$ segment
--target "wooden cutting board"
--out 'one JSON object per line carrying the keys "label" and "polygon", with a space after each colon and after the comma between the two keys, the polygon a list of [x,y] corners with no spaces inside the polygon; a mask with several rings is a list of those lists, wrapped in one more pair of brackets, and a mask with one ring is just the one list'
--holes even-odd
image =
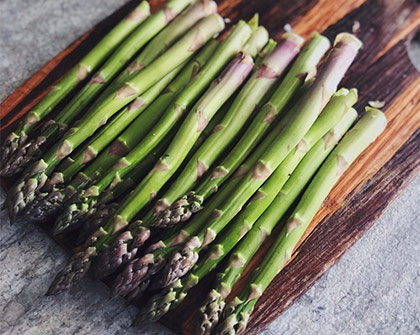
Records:
{"label": "wooden cutting board", "polygon": [[[290,24],[296,32],[308,39],[313,31],[322,32],[332,40],[336,34],[343,31],[354,32],[364,42],[364,46],[341,86],[359,88],[360,99],[356,107],[361,114],[369,101],[382,100],[389,123],[387,130],[351,167],[336,186],[313,221],[294,256],[282,272],[278,275],[260,300],[249,322],[248,335],[256,334],[274,320],[322,276],[373,224],[387,207],[420,171],[420,75],[411,62],[409,49],[413,40],[420,42],[420,8],[417,0],[219,0],[219,12],[233,23],[240,19],[248,19],[256,12],[260,13],[262,23],[267,27],[274,38],[280,38],[286,24]],[[21,117],[45,95],[49,87],[76,63],[90,48],[92,44],[107,33],[138,2],[131,0],[128,4],[96,26],[49,62],[6,99],[0,106],[0,131],[3,139]],[[177,333],[193,334],[194,313],[212,285],[212,278],[208,278],[199,285],[180,307],[163,319],[162,323]],[[247,277],[260,261],[272,242],[271,238],[253,259],[240,283],[235,288],[235,292],[239,291]],[[160,0],[151,0],[152,9],[157,9],[166,1]],[[2,179],[1,184],[7,188],[11,180]]]}

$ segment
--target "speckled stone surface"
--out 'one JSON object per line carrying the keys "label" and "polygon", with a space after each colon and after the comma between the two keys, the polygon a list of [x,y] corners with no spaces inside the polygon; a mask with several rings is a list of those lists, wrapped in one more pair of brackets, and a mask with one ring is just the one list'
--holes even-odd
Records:
{"label": "speckled stone surface", "polygon": [[[420,177],[418,177],[402,195],[386,212],[369,232],[320,280],[296,303],[262,333],[266,335],[289,334],[310,335],[314,334],[331,335],[375,334],[403,335],[420,334]],[[113,335],[122,334],[165,335],[173,333],[154,323],[140,331],[129,328],[136,311],[135,307],[126,306],[122,300],[109,301],[108,290],[105,286],[86,279],[77,287],[58,297],[44,297],[46,290],[55,273],[66,260],[66,255],[61,249],[33,224],[21,221],[10,227],[6,213],[0,212],[0,334],[33,335],[68,334]],[[89,28],[123,4],[127,0],[0,0],[0,101],[5,98],[28,77]],[[5,193],[1,190],[0,201],[4,200]]]}

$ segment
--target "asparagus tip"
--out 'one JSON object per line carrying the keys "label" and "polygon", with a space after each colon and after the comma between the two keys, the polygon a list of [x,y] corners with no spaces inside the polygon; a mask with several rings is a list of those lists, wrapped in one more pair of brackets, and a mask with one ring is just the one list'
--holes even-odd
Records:
{"label": "asparagus tip", "polygon": [[34,161],[40,157],[42,153],[41,146],[45,141],[45,137],[38,137],[36,140],[25,143],[16,148],[12,151],[5,150],[3,154],[2,161],[2,165],[0,171],[0,176],[9,177],[17,174],[23,171],[24,168],[28,166],[28,164]]}
{"label": "asparagus tip", "polygon": [[67,264],[56,276],[49,288],[46,294],[47,296],[56,295],[61,293],[67,290],[76,282],[80,281],[86,274],[90,267],[91,263],[91,258],[96,254],[96,248],[90,247],[84,251],[74,254],[70,259]]}
{"label": "asparagus tip", "polygon": [[200,309],[200,316],[198,320],[196,330],[197,334],[204,335],[210,335],[217,324],[218,324],[220,317],[225,305],[225,302],[222,298],[220,293],[214,289],[209,293],[205,302]]}
{"label": "asparagus tip", "polygon": [[197,252],[191,248],[187,247],[183,249],[174,253],[172,257],[166,266],[163,275],[163,286],[166,287],[172,284],[189,272],[198,260],[199,256]]}
{"label": "asparagus tip", "polygon": [[62,194],[59,190],[54,190],[50,192],[40,192],[31,203],[26,206],[22,213],[22,215],[29,218],[34,221],[39,222],[44,222],[51,218],[60,208],[62,203]]}
{"label": "asparagus tip", "polygon": [[137,327],[147,323],[156,321],[160,319],[170,309],[170,305],[173,301],[175,297],[171,294],[171,291],[164,290],[159,293],[151,297],[147,303],[140,311],[135,319],[134,324]]}
{"label": "asparagus tip", "polygon": [[158,271],[159,266],[159,262],[157,262],[152,254],[147,254],[142,257],[137,259],[132,260],[127,264],[123,270],[117,277],[114,282],[112,289],[112,296],[118,296],[123,297],[128,295],[137,289],[146,280],[152,275]]}
{"label": "asparagus tip", "polygon": [[152,224],[153,227],[165,228],[170,227],[179,223],[187,221],[193,214],[201,210],[204,198],[202,196],[198,195],[193,192],[189,192],[184,196],[177,201],[170,207],[164,210],[156,216],[155,220]]}

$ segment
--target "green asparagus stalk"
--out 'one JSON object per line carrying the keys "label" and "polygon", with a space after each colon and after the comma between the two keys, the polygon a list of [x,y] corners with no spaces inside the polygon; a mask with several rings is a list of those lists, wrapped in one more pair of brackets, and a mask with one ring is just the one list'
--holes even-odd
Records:
{"label": "green asparagus stalk", "polygon": [[291,257],[294,250],[315,215],[333,187],[351,164],[384,130],[387,122],[384,114],[376,109],[368,108],[366,113],[356,125],[342,140],[327,159],[315,176],[274,244],[262,264],[255,272],[243,291],[228,304],[224,313],[225,318],[219,329],[219,334],[239,334],[244,332],[250,315],[257,301],[274,278],[281,270]]}
{"label": "green asparagus stalk", "polygon": [[[155,150],[147,155],[127,176],[124,181],[102,193],[101,194],[95,206],[84,211],[77,220],[72,221],[72,225],[68,226],[66,230],[73,230],[81,226],[85,225],[91,216],[95,215],[97,210],[108,206],[109,203],[118,199],[119,197],[133,189],[150,171],[154,166],[159,158],[170,143],[176,133],[172,130],[159,145],[155,149]],[[71,208],[67,208],[58,218],[52,230],[55,235],[63,232],[61,221],[61,217],[65,217],[66,213],[71,212]],[[83,243],[90,234],[80,243]],[[119,206],[117,207],[113,206],[118,210]],[[94,233],[96,230],[90,232]]]}
{"label": "green asparagus stalk", "polygon": [[[45,185],[45,192],[38,195],[40,199],[34,207],[41,208],[45,212],[43,216],[51,216],[62,206],[63,202],[67,202],[68,204],[63,213],[59,216],[53,229],[53,234],[58,234],[73,225],[77,225],[79,221],[84,219],[86,212],[90,211],[91,206],[96,202],[83,203],[77,197],[87,184],[99,179],[104,174],[123,156],[134,148],[153,128],[161,118],[165,110],[175,99],[179,91],[181,91],[198,75],[206,62],[211,56],[218,45],[217,40],[212,40],[198,54],[182,71],[172,83],[168,86],[163,94],[142,114],[89,166],[75,177],[71,184],[66,186],[67,182],[78,171],[78,167],[73,164],[73,160],[62,163],[68,166],[61,171],[52,175],[49,182]],[[57,184],[53,182],[55,180],[64,180],[63,184]],[[135,100],[132,104],[137,104]]]}
{"label": "green asparagus stalk", "polygon": [[17,183],[13,190],[9,207],[10,216],[14,218],[29,202],[33,200],[37,190],[45,183],[47,177],[62,159],[66,157],[86,139],[90,136],[120,109],[144,92],[188,59],[214,35],[224,29],[224,21],[219,15],[213,14],[200,22],[165,53],[154,61],[151,65],[146,68],[107,98],[93,107],[81,121],[78,127],[71,128],[66,136],[50,149],[48,153],[39,161],[33,164],[27,171],[21,181]]}
{"label": "green asparagus stalk", "polygon": [[[229,259],[226,266],[217,276],[217,281],[214,288],[210,292],[200,310],[200,315],[197,325],[197,334],[203,335],[210,334],[218,323],[224,308],[226,304],[226,300],[232,289],[250,261],[264,241],[270,236],[273,230],[283,216],[301,193],[312,177],[316,172],[341,138],[353,124],[357,117],[357,113],[354,109],[350,109],[345,114],[340,122],[319,140],[308,152],[293,172],[291,176],[273,201],[243,239],[238,244],[234,246],[234,250]],[[214,256],[219,249],[225,254],[231,250],[226,244],[217,243],[211,248]]]}
{"label": "green asparagus stalk", "polygon": [[[123,133],[85,169],[77,175],[71,183],[67,185],[71,179],[80,170],[81,166],[75,163],[75,157],[69,157],[58,167],[58,171],[53,174],[36,198],[31,204],[27,210],[33,219],[40,221],[52,216],[59,210],[64,202],[72,199],[72,195],[82,190],[84,186],[97,179],[108,170],[126,153],[133,149],[152,129],[161,117],[165,110],[173,101],[179,92],[187,86],[199,73],[218,45],[217,40],[211,40],[186,66],[176,78],[169,85],[161,95],[155,100],[151,106],[141,113]],[[73,208],[70,204],[56,222],[62,221],[61,217],[66,217],[66,221],[76,225],[79,219],[84,218],[84,211],[77,218],[73,213]],[[129,108],[134,115],[137,108],[143,109],[143,101],[146,101],[145,97],[140,96],[130,104]],[[61,233],[68,226],[57,223],[52,233]],[[159,83],[148,91],[154,90]],[[67,219],[71,214],[73,219]],[[79,151],[83,153],[86,148]]]}
{"label": "green asparagus stalk", "polygon": [[[294,111],[293,108],[286,112],[284,116],[279,120],[275,126],[245,161],[236,171],[229,182],[220,190],[215,198],[205,206],[205,211],[213,211],[231,198],[231,194],[235,192],[236,189],[246,175],[247,172],[257,163],[259,159],[270,146],[274,142],[276,141],[279,133],[282,132],[285,127],[293,115]],[[312,79],[306,81],[293,98],[290,106],[294,106],[294,102],[299,101],[301,97],[303,97],[312,85],[313,81]],[[193,232],[190,230],[188,234],[189,235]]]}
{"label": "green asparagus stalk", "polygon": [[190,161],[190,160],[196,152],[209,136],[214,132],[216,127],[223,119],[231,107],[234,99],[231,99],[235,97],[230,98],[227,103],[223,106],[221,108],[210,121],[208,125],[203,131],[200,135],[200,136],[194,144],[193,148],[188,155],[180,169],[183,170],[185,164]]}
{"label": "green asparagus stalk", "polygon": [[[149,174],[130,195],[130,196],[122,205],[118,212],[105,228],[105,230],[113,233],[125,227],[134,216],[160,189],[177,169],[210,119],[239,87],[244,81],[251,71],[253,64],[252,58],[246,54],[242,54],[237,57],[208,91],[200,100],[189,114],[168,149],[158,162],[154,168]],[[106,236],[102,239],[105,241],[110,236]]]}
{"label": "green asparagus stalk", "polygon": [[276,169],[266,182],[261,186],[248,203],[247,207],[237,216],[231,225],[234,226],[252,225],[271,203],[280,190],[287,181],[289,177],[306,154],[318,140],[330,130],[357,101],[357,93],[355,89],[350,90],[342,89],[335,94],[306,134]]}
{"label": "green asparagus stalk", "polygon": [[[134,299],[139,292],[138,287],[145,288],[144,281],[148,279],[166,261],[165,259],[175,248],[174,246],[184,243],[192,235],[199,231],[206,221],[210,220],[218,207],[230,198],[231,194],[235,192],[236,187],[240,180],[239,173],[237,178],[226,187],[211,201],[206,205],[205,210],[201,211],[192,221],[179,232],[178,231],[153,245],[147,253],[142,257],[133,260],[125,267],[123,272],[118,276],[114,284],[113,295],[128,295]],[[134,241],[130,247],[123,245],[127,250],[131,250],[129,256],[133,256],[136,249],[136,241],[145,239],[142,235],[146,233],[144,227],[150,226],[151,216],[149,212],[149,217],[146,216],[140,230],[133,224],[133,229],[129,229],[127,233],[123,233],[119,240],[130,241]],[[247,161],[242,168],[249,169],[254,165],[265,150],[268,145],[275,141],[279,130],[272,131],[269,136]],[[287,122],[285,117],[279,124],[277,128],[282,128]],[[308,85],[305,85],[299,90],[305,92],[308,90]],[[97,259],[105,258],[105,252]],[[292,113],[288,112],[286,116]]]}
{"label": "green asparagus stalk", "polygon": [[241,49],[244,43],[249,37],[250,32],[249,27],[245,22],[240,22],[227,39],[223,42],[215,52],[219,56],[211,59],[206,65],[202,71],[188,87],[183,91],[154,128],[128,155],[122,158],[116,164],[111,172],[101,181],[106,187],[117,178],[119,179],[141,160],[167,133],[176,123],[181,116],[197,98],[232,57],[236,53]]}
{"label": "green asparagus stalk", "polygon": [[[253,33],[243,48],[244,52],[250,55],[255,59],[267,44],[269,40],[269,34],[266,28],[262,26],[256,26],[258,27],[253,30]],[[255,67],[255,62],[254,64],[254,69]]]}
{"label": "green asparagus stalk", "polygon": [[267,104],[261,109],[238,143],[224,160],[217,166],[211,172],[197,187],[195,191],[191,191],[187,193],[174,203],[172,207],[163,210],[161,216],[167,218],[179,217],[177,214],[182,213],[180,219],[189,218],[194,213],[201,210],[204,201],[220,187],[233,173],[244,159],[255,147],[267,131],[278,116],[282,114],[284,108],[302,84],[302,79],[306,78],[306,74],[315,72],[318,63],[330,46],[328,39],[323,36],[318,34],[314,34],[310,42],[303,49],[295,62],[283,81]]}
{"label": "green asparagus stalk", "polygon": [[357,54],[358,50],[361,46],[361,42],[353,35],[344,33],[338,36],[334,47],[315,82],[302,99],[295,107],[295,112],[284,129],[279,134],[276,141],[268,148],[239,184],[231,198],[216,210],[214,218],[196,234],[190,237],[184,246],[175,251],[163,270],[163,285],[168,286],[187,273],[198,260],[200,250],[207,246],[216,238],[218,234],[240,210],[251,197],[281,163],[289,153],[302,139],[336,90],[339,83]]}
{"label": "green asparagus stalk", "polygon": [[[150,8],[147,1],[143,1],[124,19],[105,36],[75,67],[60,81],[54,85],[50,93],[35,106],[18,125],[17,129],[8,136],[3,145],[2,152],[2,166],[0,175],[5,176],[10,175],[15,173],[15,166],[19,166],[22,162],[11,159],[13,153],[24,146],[27,141],[30,131],[49,114],[51,110],[81,82],[86,78],[115,50],[118,45],[150,15]],[[38,141],[43,141],[41,137]]]}
{"label": "green asparagus stalk", "polygon": [[[163,9],[145,22],[143,26],[135,31],[116,52],[102,68],[98,71],[87,85],[70,101],[57,118],[57,122],[50,123],[41,135],[31,143],[29,143],[15,155],[19,161],[28,163],[36,159],[29,155],[23,156],[30,151],[40,157],[42,154],[43,147],[57,138],[59,129],[58,123],[61,129],[66,128],[94,99],[114,77],[121,67],[125,65],[128,60],[157,33],[169,22],[164,14]],[[200,19],[217,11],[217,5],[213,2],[201,2],[194,5],[179,16],[162,31],[158,34],[146,48],[137,58],[135,63],[130,65],[119,77],[104,93],[102,97],[110,95],[123,84],[139,73],[140,69],[139,65],[140,63],[142,68],[150,64],[157,56],[163,52],[179,37],[188,29],[192,27]],[[179,5],[181,10],[186,6],[185,1]],[[131,76],[123,76],[128,72],[133,72]],[[194,0],[188,0],[187,5]],[[21,170],[25,166],[21,164]],[[176,10],[173,15],[178,13]],[[165,39],[165,43],[161,42]]]}
{"label": "green asparagus stalk", "polygon": [[[200,179],[241,129],[251,114],[270,88],[274,85],[278,78],[292,61],[299,52],[303,39],[299,36],[295,34],[288,34],[279,43],[275,50],[267,56],[252,77],[241,91],[226,116],[217,127],[217,132],[215,132],[203,143],[198,151],[191,159],[181,174],[161,199],[157,201],[155,208],[155,212],[160,212],[164,209],[168,208],[181,196],[187,192],[196,181]],[[166,227],[169,223],[173,225],[181,221],[185,221],[189,218],[183,216],[184,212],[180,212],[171,217],[166,216],[168,212],[164,211],[162,215],[157,215],[152,226]]]}
{"label": "green asparagus stalk", "polygon": [[237,52],[243,48],[246,41],[250,38],[252,31],[247,23],[240,21],[230,34],[220,45],[215,52],[218,56],[211,58],[200,73],[184,90],[171,105],[160,120],[144,139],[137,144],[128,154],[115,163],[111,170],[96,183],[91,186],[77,198],[73,201],[60,224],[63,228],[72,224],[68,219],[79,216],[79,211],[81,211],[81,215],[95,203],[98,195],[108,187],[115,185],[122,180],[127,173],[128,173],[147,155],[175,125],[180,118],[187,112],[190,107],[202,93],[210,83]]}
{"label": "green asparagus stalk", "polygon": [[[142,171],[150,171],[152,167],[147,162],[147,168],[139,167],[144,165],[145,161],[153,161],[150,156],[141,162],[126,178],[123,182],[119,184],[113,189],[102,193],[97,203],[87,216],[83,218],[82,231],[78,240],[80,245],[83,242],[100,227],[104,225],[120,206],[120,202],[108,204],[119,196],[133,187],[143,179],[145,175]],[[93,275],[97,278],[101,278],[114,271],[110,266],[111,263],[115,267],[122,265],[127,247],[126,243],[117,246],[113,245],[104,249],[95,260],[92,265],[92,269]],[[232,103],[232,97],[216,114],[211,120],[206,128],[201,134],[185,161],[189,160],[199,148],[197,144],[201,138],[207,138],[229,109]],[[161,142],[156,150],[157,154],[153,154],[153,160],[155,164],[158,159],[154,157],[160,157],[164,150],[168,145],[165,137],[165,141]],[[117,255],[111,262],[107,261],[105,265],[100,259],[106,255],[110,258]],[[105,272],[103,266],[107,266],[107,270]],[[135,255],[132,249],[130,254]],[[168,137],[172,139],[172,134]]]}
{"label": "green asparagus stalk", "polygon": [[[95,255],[110,241],[113,235],[125,228],[137,213],[153,196],[165,183],[180,165],[195,141],[212,117],[245,80],[252,70],[253,64],[252,58],[245,53],[237,57],[197,103],[188,115],[165,153],[158,161],[152,170],[124,202],[117,212],[98,233],[93,235],[85,250],[74,255],[64,270],[58,274],[50,288],[49,294],[56,294],[66,289],[76,280],[83,276]],[[72,273],[75,269],[78,273]]]}

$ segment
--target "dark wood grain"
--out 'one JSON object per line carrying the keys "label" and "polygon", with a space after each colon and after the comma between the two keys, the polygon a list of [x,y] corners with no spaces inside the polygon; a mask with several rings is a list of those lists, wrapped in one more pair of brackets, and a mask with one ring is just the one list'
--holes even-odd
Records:
{"label": "dark wood grain", "polygon": [[[290,22],[297,33],[309,39],[311,31],[323,31],[332,40],[338,32],[354,30],[356,21],[360,25],[357,34],[364,43],[363,49],[343,82],[346,87],[357,87],[361,96],[357,106],[359,113],[370,100],[384,101],[389,124],[385,133],[356,161],[334,189],[315,218],[291,261],[273,282],[260,300],[250,320],[248,334],[255,334],[266,326],[297,299],[355,243],[372,225],[384,210],[400,193],[420,170],[420,77],[407,56],[407,47],[420,22],[420,10],[416,0],[300,0],[290,1],[268,0],[217,0],[221,14],[230,18],[233,23],[240,19],[249,19],[255,12],[259,12],[263,23],[274,37],[279,37],[284,30],[284,25]],[[51,85],[56,81],[87,53],[95,41],[106,34],[137,2],[131,0],[127,5],[92,29],[47,64],[6,99],[0,106],[0,128],[2,137],[12,129],[16,121],[44,96]],[[195,311],[212,283],[213,277],[209,276],[195,289],[182,306],[168,315],[162,322],[177,333],[191,334]],[[235,286],[234,293],[240,289],[247,277],[260,261],[276,234],[254,258],[240,282]],[[152,10],[161,7],[165,0],[151,0]],[[6,185],[3,178],[2,185]]]}

